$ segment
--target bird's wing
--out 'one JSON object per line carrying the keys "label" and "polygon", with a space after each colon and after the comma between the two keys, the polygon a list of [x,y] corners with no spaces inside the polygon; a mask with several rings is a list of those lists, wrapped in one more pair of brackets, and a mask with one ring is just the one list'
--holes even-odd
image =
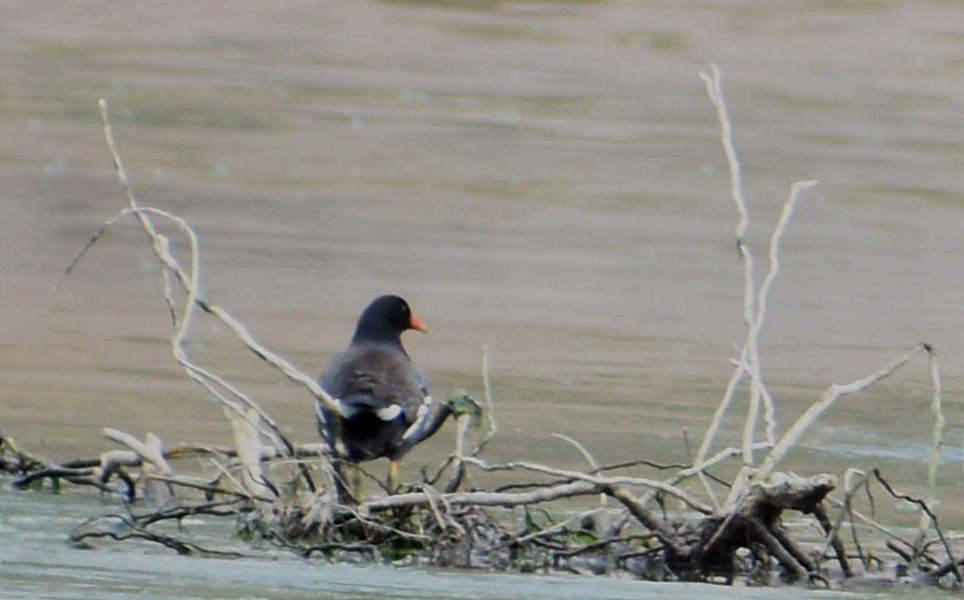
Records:
{"label": "bird's wing", "polygon": [[403,413],[405,422],[410,424],[417,420],[417,414],[427,394],[423,380],[406,355],[393,350],[375,346],[352,347],[334,360],[322,376],[319,384],[340,403],[343,417],[349,418],[360,411],[373,411],[384,420],[393,420]]}

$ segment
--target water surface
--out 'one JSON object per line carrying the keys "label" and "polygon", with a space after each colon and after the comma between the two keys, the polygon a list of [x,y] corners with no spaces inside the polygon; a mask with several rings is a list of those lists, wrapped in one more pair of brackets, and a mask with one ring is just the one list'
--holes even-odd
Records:
{"label": "water surface", "polygon": [[[247,598],[349,600],[369,598],[415,598],[427,600],[471,599],[506,600],[523,597],[538,600],[579,600],[589,597],[601,600],[654,600],[670,596],[694,599],[791,600],[813,597],[814,592],[796,588],[764,589],[675,583],[663,584],[592,577],[529,576],[330,564],[320,561],[304,561],[285,553],[262,552],[259,558],[249,549],[250,558],[230,559],[181,556],[146,544],[130,543],[102,546],[95,550],[78,550],[68,547],[65,536],[77,522],[115,508],[87,495],[70,494],[61,496],[4,490],[0,495],[3,518],[0,528],[4,540],[18,540],[15,544],[5,543],[0,555],[0,591],[5,599],[72,599],[91,596],[98,598],[187,598],[228,599]],[[883,596],[869,592],[823,592],[818,596],[827,600],[869,600]],[[916,589],[913,598],[942,598],[942,594]],[[903,597],[911,591],[899,589],[889,597]],[[198,529],[199,522],[188,520],[184,527]]]}

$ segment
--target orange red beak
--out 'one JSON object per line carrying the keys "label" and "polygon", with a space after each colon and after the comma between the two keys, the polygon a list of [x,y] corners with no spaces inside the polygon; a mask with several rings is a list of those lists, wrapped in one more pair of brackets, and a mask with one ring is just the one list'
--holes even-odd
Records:
{"label": "orange red beak", "polygon": [[426,332],[429,330],[422,322],[414,312],[412,312],[410,318],[410,322],[409,324],[410,328],[422,332]]}

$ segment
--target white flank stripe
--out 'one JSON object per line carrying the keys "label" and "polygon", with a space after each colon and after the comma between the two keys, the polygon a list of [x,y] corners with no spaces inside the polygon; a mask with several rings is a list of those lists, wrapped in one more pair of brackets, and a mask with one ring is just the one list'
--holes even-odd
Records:
{"label": "white flank stripe", "polygon": [[408,429],[404,433],[402,437],[403,440],[408,441],[412,436],[420,435],[430,412],[430,408],[434,401],[431,396],[425,396],[425,397],[416,414],[416,419]]}
{"label": "white flank stripe", "polygon": [[376,411],[376,415],[383,421],[391,421],[396,419],[402,412],[402,408],[398,404],[393,404],[389,406]]}

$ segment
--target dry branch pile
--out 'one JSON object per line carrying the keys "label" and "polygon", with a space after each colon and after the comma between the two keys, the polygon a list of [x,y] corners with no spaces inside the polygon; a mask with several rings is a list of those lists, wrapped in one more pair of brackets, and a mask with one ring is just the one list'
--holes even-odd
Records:
{"label": "dry branch pile", "polygon": [[[423,473],[422,481],[353,505],[339,500],[328,446],[296,446],[257,403],[224,378],[192,361],[184,346],[199,309],[231,330],[252,352],[308,391],[316,401],[330,407],[333,401],[314,380],[262,345],[230,313],[199,296],[199,243],[189,224],[166,211],[137,204],[113,138],[105,102],[101,101],[105,137],[129,205],[97,232],[68,268],[65,276],[104,232],[123,216],[133,215],[148,236],[164,274],[164,291],[173,325],[172,350],[187,375],[220,401],[235,433],[235,447],[168,446],[149,433],[144,440],[107,428],[104,435],[125,448],[90,459],[55,465],[33,456],[0,433],[0,470],[15,475],[14,487],[33,488],[48,482],[91,486],[124,497],[126,510],[79,525],[71,541],[83,546],[98,538],[149,540],[183,553],[239,554],[239,550],[191,541],[190,526],[173,531],[160,525],[192,516],[231,517],[244,540],[288,549],[304,556],[321,555],[331,559],[545,572],[626,574],[646,579],[732,582],[738,577],[769,583],[776,574],[791,581],[828,584],[828,572],[847,577],[870,572],[877,557],[863,550],[855,532],[849,552],[840,533],[843,525],[863,520],[881,529],[906,573],[939,585],[962,586],[961,555],[940,528],[931,507],[943,427],[939,373],[935,351],[920,343],[877,371],[846,385],[834,384],[780,436],[774,416],[774,404],[761,373],[757,342],[766,317],[768,293],[779,272],[779,244],[801,194],[816,182],[794,183],[771,238],[767,272],[757,291],[753,256],[744,239],[749,220],[718,69],[702,75],[717,112],[739,218],[736,233],[737,249],[744,268],[744,316],[746,334],[725,393],[690,465],[658,466],[642,461],[600,467],[578,442],[567,439],[583,453],[592,468],[581,472],[522,462],[491,464],[480,457],[497,432],[488,377],[487,353],[483,352],[484,409],[463,395],[450,400],[457,432],[455,449],[433,474]],[[777,470],[782,460],[819,416],[841,397],[860,391],[895,372],[920,353],[928,358],[933,387],[934,432],[928,496],[920,500],[899,493],[878,473],[847,472],[842,501],[829,498],[839,482],[828,473],[805,477]],[[917,538],[907,540],[854,510],[854,495],[873,484],[920,506],[922,516]],[[715,437],[743,382],[749,382],[748,412],[740,447],[714,448]],[[473,489],[467,484],[469,472],[505,471],[518,481],[496,490]],[[158,224],[172,224],[188,241],[191,264],[186,268],[173,256]],[[810,543],[798,542],[785,524],[790,520],[813,524]],[[726,462],[740,467],[733,481],[721,481],[710,472]],[[205,464],[207,477],[185,475],[171,463]]]}

